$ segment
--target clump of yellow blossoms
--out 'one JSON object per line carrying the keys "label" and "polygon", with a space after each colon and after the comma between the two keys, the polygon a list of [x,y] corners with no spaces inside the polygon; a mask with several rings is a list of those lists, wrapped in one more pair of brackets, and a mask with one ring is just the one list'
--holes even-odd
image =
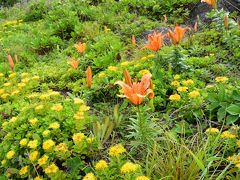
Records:
{"label": "clump of yellow blossoms", "polygon": [[137,179],[135,180],[150,180],[150,178],[146,176],[139,176],[135,178]]}
{"label": "clump of yellow blossoms", "polygon": [[188,88],[189,87],[185,87],[181,86],[182,87],[178,87],[177,90],[179,92],[187,92]]}
{"label": "clump of yellow blossoms", "polygon": [[35,180],[44,180],[40,177],[38,176],[33,179]]}
{"label": "clump of yellow blossoms", "polygon": [[219,76],[221,77],[216,77],[215,80],[216,82],[223,83],[229,80],[228,79],[228,78],[224,76]]}
{"label": "clump of yellow blossoms", "polygon": [[35,107],[35,111],[37,112],[41,111],[44,107],[43,105],[39,105]]}
{"label": "clump of yellow blossoms", "polygon": [[182,97],[178,94],[174,94],[172,95],[168,98],[172,101],[179,101],[181,98]]}
{"label": "clump of yellow blossoms", "polygon": [[194,84],[193,80],[189,79],[187,80],[182,81],[182,83],[184,86],[188,86]]}
{"label": "clump of yellow blossoms", "polygon": [[60,112],[63,108],[64,107],[60,104],[55,104],[57,105],[53,105],[51,109],[52,110],[57,111],[55,112]]}
{"label": "clump of yellow blossoms", "polygon": [[83,100],[78,98],[74,98],[74,104],[79,105],[84,104],[84,101]]}
{"label": "clump of yellow blossoms", "polygon": [[182,77],[180,75],[176,74],[173,79],[176,80],[178,80]]}
{"label": "clump of yellow blossoms", "polygon": [[118,144],[109,148],[109,155],[112,156],[117,156],[125,152],[126,152],[126,150],[123,146],[122,144]]}
{"label": "clump of yellow blossoms", "polygon": [[18,120],[17,119],[16,117],[12,117],[9,121],[9,122],[14,123]]}
{"label": "clump of yellow blossoms", "polygon": [[9,159],[12,159],[14,157],[15,153],[12,149],[11,151],[7,152],[6,156],[8,160]]}
{"label": "clump of yellow blossoms", "polygon": [[176,81],[171,82],[171,85],[177,87],[181,86],[180,85],[180,82]]}
{"label": "clump of yellow blossoms", "polygon": [[240,141],[239,139],[236,143],[238,147],[239,149],[240,147]]}
{"label": "clump of yellow blossoms", "polygon": [[96,180],[96,178],[94,174],[92,173],[87,173],[83,178],[82,180]]}
{"label": "clump of yellow blossoms", "polygon": [[98,170],[102,170],[108,167],[108,165],[106,161],[105,160],[101,160],[97,162],[95,166],[95,169]]}
{"label": "clump of yellow blossoms", "polygon": [[53,122],[55,123],[51,123],[49,126],[49,128],[54,129],[58,129],[60,126],[61,125],[57,122]]}
{"label": "clump of yellow blossoms", "polygon": [[39,166],[41,166],[47,163],[47,161],[49,157],[47,155],[43,155],[39,160],[38,158],[38,162]]}
{"label": "clump of yellow blossoms", "polygon": [[226,139],[232,139],[236,138],[236,135],[231,133],[232,132],[226,131],[225,131],[221,134],[221,138]]}
{"label": "clump of yellow blossoms", "polygon": [[140,71],[139,70],[139,74],[142,76],[144,76],[146,74],[150,73],[150,71],[145,69]]}
{"label": "clump of yellow blossoms", "polygon": [[103,78],[107,75],[103,72],[100,72],[98,75],[99,78]]}
{"label": "clump of yellow blossoms", "polygon": [[140,165],[129,162],[125,163],[121,168],[121,173],[125,174],[128,173],[134,172],[141,167],[140,166]]}
{"label": "clump of yellow blossoms", "polygon": [[211,134],[218,133],[219,133],[219,129],[215,128],[209,128],[205,131],[208,133],[213,133]]}
{"label": "clump of yellow blossoms", "polygon": [[21,176],[26,174],[28,172],[29,168],[29,166],[25,166],[21,168],[19,172],[19,176],[20,174]]}
{"label": "clump of yellow blossoms", "polygon": [[39,152],[38,151],[34,151],[29,154],[29,158],[31,161],[35,161],[37,158],[39,154]]}
{"label": "clump of yellow blossoms", "polygon": [[42,146],[44,150],[48,150],[52,148],[55,144],[55,142],[53,140],[49,139],[45,141],[45,143],[44,141]]}
{"label": "clump of yellow blossoms", "polygon": [[37,140],[33,140],[28,142],[28,147],[32,149],[35,149],[38,145],[38,141]]}
{"label": "clump of yellow blossoms", "polygon": [[117,70],[118,69],[114,66],[109,66],[108,69],[109,71],[116,72]]}
{"label": "clump of yellow blossoms", "polygon": [[83,106],[82,104],[79,108],[79,110],[75,115],[74,113],[74,117],[76,120],[80,120],[84,119],[84,113],[90,109],[90,107],[85,105],[84,103]]}
{"label": "clump of yellow blossoms", "polygon": [[82,133],[78,133],[74,134],[72,138],[74,142],[74,143],[78,143],[82,142],[85,138],[85,135]]}
{"label": "clump of yellow blossoms", "polygon": [[188,94],[190,96],[188,97],[194,98],[200,96],[200,95],[199,91],[195,90],[193,91]]}
{"label": "clump of yellow blossoms", "polygon": [[61,143],[59,144],[55,147],[55,151],[56,151],[65,152],[63,153],[67,152],[68,148],[67,150],[67,145],[65,143]]}
{"label": "clump of yellow blossoms", "polygon": [[46,130],[45,131],[44,130],[42,134],[45,138],[46,137],[50,134],[50,130]]}
{"label": "clump of yellow blossoms", "polygon": [[57,173],[59,169],[53,162],[51,165],[50,165],[46,168],[44,169],[46,170],[44,170],[46,174],[48,174]]}
{"label": "clump of yellow blossoms", "polygon": [[38,119],[36,118],[32,118],[34,119],[30,119],[29,121],[31,125],[36,125],[38,123]]}

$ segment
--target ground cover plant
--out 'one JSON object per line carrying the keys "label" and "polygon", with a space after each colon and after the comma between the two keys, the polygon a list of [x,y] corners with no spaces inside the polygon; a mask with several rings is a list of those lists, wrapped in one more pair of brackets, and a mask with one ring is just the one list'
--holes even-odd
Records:
{"label": "ground cover plant", "polygon": [[[120,179],[133,180],[186,179],[240,179],[240,169],[240,78],[240,31],[237,12],[229,12],[219,7],[219,1],[211,0],[152,1],[76,0],[40,0],[27,2],[17,1],[3,1],[0,11],[0,179],[32,179],[36,180],[47,179],[76,179],[91,180]],[[210,8],[203,18],[191,19],[193,10],[200,4]]]}

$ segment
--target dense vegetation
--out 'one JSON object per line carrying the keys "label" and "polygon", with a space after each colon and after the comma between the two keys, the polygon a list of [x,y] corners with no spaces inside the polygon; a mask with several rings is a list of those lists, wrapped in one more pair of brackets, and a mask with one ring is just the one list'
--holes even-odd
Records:
{"label": "dense vegetation", "polygon": [[2,2],[6,7],[2,7],[0,13],[0,84],[0,179],[82,179],[86,180],[105,179],[147,180],[154,179],[238,179],[240,175],[239,137],[240,109],[240,29],[235,18],[237,14],[215,9],[214,1],[207,1],[209,7],[214,7],[207,15],[208,23],[197,20],[194,27],[188,24],[191,12],[199,1],[195,0],[147,0],[123,0],[119,1],[109,0],[41,0],[12,5],[17,1],[6,1]]}

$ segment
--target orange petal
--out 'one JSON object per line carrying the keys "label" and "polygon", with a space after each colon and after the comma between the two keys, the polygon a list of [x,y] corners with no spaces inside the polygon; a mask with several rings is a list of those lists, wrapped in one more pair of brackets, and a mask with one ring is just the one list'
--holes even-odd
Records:
{"label": "orange petal", "polygon": [[89,88],[91,88],[92,82],[92,73],[91,68],[89,65],[86,71],[86,74],[87,84]]}
{"label": "orange petal", "polygon": [[8,55],[8,62],[11,69],[13,72],[14,67],[14,63],[12,58],[11,55]]}
{"label": "orange petal", "polygon": [[124,71],[124,77],[126,84],[128,84],[131,88],[132,84],[132,80],[130,75],[128,71],[127,70],[126,68]]}

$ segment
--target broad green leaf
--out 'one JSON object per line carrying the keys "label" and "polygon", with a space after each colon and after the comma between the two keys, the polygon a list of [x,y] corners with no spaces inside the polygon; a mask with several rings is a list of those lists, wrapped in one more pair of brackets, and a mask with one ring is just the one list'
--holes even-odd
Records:
{"label": "broad green leaf", "polygon": [[229,114],[234,115],[239,115],[240,113],[240,106],[233,104],[229,106],[226,110]]}
{"label": "broad green leaf", "polygon": [[231,115],[227,116],[226,120],[226,124],[229,125],[237,121],[239,117],[238,115]]}

